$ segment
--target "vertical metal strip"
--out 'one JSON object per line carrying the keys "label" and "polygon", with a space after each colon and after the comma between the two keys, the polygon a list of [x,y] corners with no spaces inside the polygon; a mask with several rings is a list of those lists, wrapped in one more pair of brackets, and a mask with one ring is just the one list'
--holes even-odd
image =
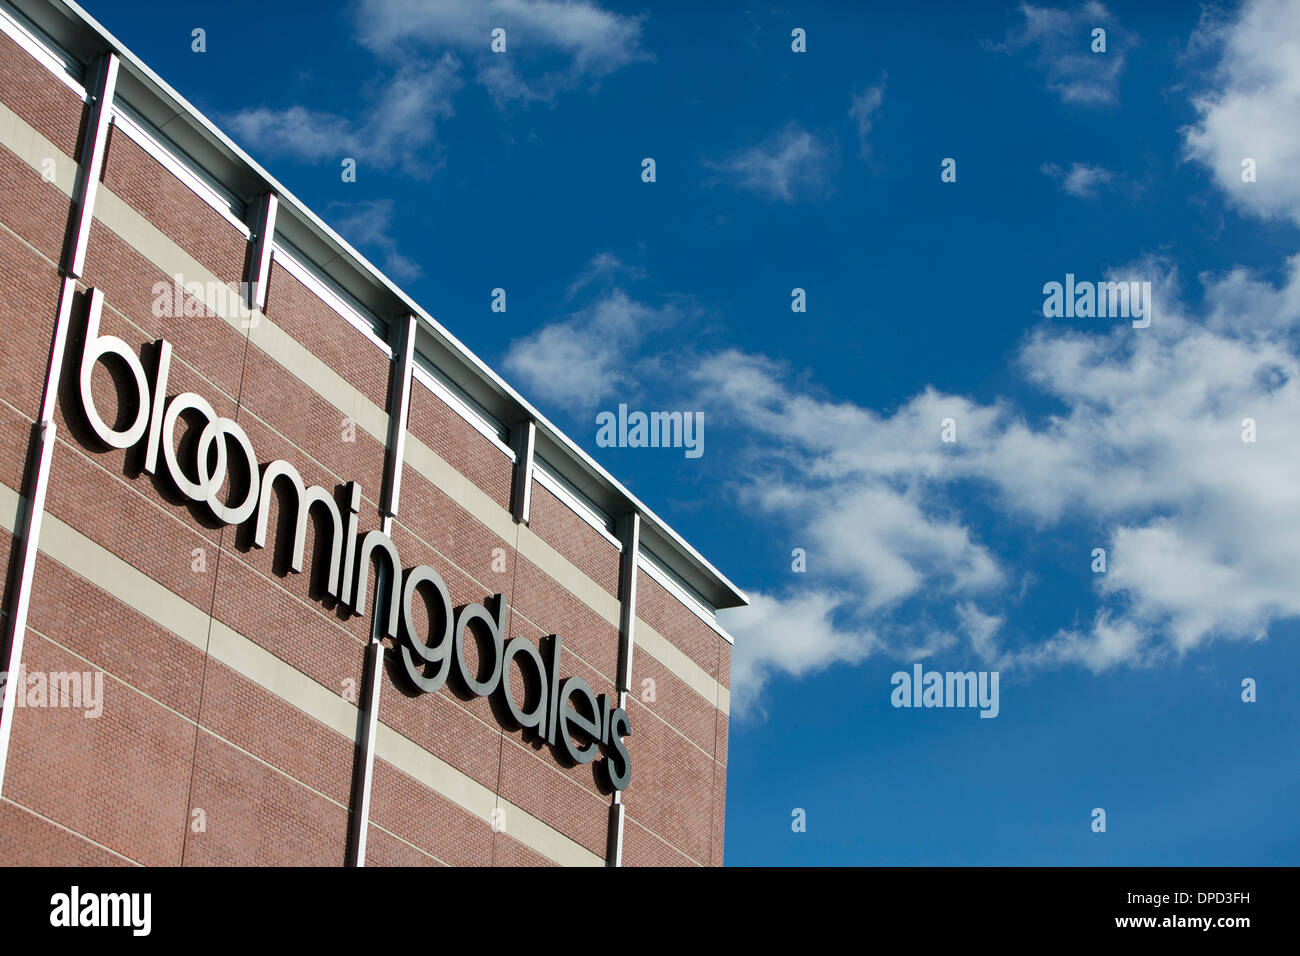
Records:
{"label": "vertical metal strip", "polygon": [[249,259],[248,274],[246,278],[247,303],[250,308],[259,311],[264,309],[278,205],[278,197],[273,193],[265,193],[253,206],[251,220],[248,224],[252,233],[251,240],[253,245]]}
{"label": "vertical metal strip", "polygon": [[417,323],[414,315],[409,315],[394,325],[392,334],[395,365],[389,398],[390,416],[387,440],[388,453],[385,471],[385,481],[381,503],[381,513],[387,517],[395,516],[398,512],[404,457],[405,439],[409,412]]}
{"label": "vertical metal strip", "polygon": [[[364,729],[361,740],[360,767],[357,784],[358,795],[350,823],[349,866],[365,867],[370,805],[373,780],[374,754],[378,720],[379,697],[382,681],[384,645],[373,636],[366,649],[364,670],[365,678]],[[384,573],[376,575],[375,632],[379,632],[379,599],[386,592]]]}
{"label": "vertical metal strip", "polygon": [[[101,58],[95,68],[89,117],[79,149],[79,168],[73,195],[73,214],[65,240],[63,261],[60,268],[63,277],[57,309],[57,316],[38,419],[34,423],[24,486],[27,492],[16,521],[13,538],[19,550],[18,569],[13,602],[6,630],[7,658],[3,702],[0,706],[0,789],[2,793],[19,689],[24,689],[20,677],[34,571],[57,431],[54,416],[77,279],[82,274],[98,183],[102,170],[119,66],[118,57],[110,52]],[[97,305],[102,293],[91,290],[92,308]]]}
{"label": "vertical metal strip", "polygon": [[608,838],[608,851],[606,867],[622,867],[622,855],[625,817],[625,807],[618,797],[621,793],[616,790],[615,799],[610,808],[610,814]]}
{"label": "vertical metal strip", "polygon": [[56,425],[52,422],[36,424],[33,429],[38,458],[34,493],[26,505],[26,524],[24,542],[31,541],[33,546],[23,546],[19,579],[23,584],[18,593],[11,617],[11,627],[9,631],[9,660],[3,698],[3,709],[0,715],[0,787],[2,789],[18,693],[25,690],[25,681],[21,672],[23,648],[30,600],[30,584],[33,574],[37,550],[34,543],[38,540],[50,465],[55,441]]}
{"label": "vertical metal strip", "polygon": [[[390,591],[386,579],[389,570],[382,566],[376,580],[371,639],[366,651],[365,670],[364,730],[361,734],[356,802],[350,823],[349,864],[358,867],[365,866],[375,749],[384,658],[380,600]],[[395,364],[390,390],[390,417],[384,491],[381,504],[383,533],[390,536],[394,516],[398,513],[408,417],[417,325],[414,315],[408,315],[393,327]]]}
{"label": "vertical metal strip", "polygon": [[[628,692],[631,686],[636,612],[636,584],[639,565],[640,512],[633,511],[623,516],[618,529],[622,552],[620,583],[621,598],[619,659],[616,683],[618,706],[626,711]],[[625,812],[620,790],[613,793],[610,811],[606,863],[610,867],[622,866],[622,858]]]}
{"label": "vertical metal strip", "polygon": [[511,444],[516,456],[513,479],[512,500],[512,511],[515,522],[525,524],[529,522],[536,428],[533,420],[526,420],[514,426],[511,433]]}
{"label": "vertical metal strip", "polygon": [[630,689],[632,678],[632,661],[636,615],[637,574],[639,569],[639,548],[640,514],[634,511],[624,516],[619,529],[623,555],[620,588],[621,594],[619,667],[617,679],[617,690],[622,694]]}
{"label": "vertical metal strip", "polygon": [[112,106],[119,67],[119,61],[116,55],[110,53],[101,58],[97,66],[94,92],[89,91],[92,99],[85,135],[80,151],[80,164],[73,194],[75,211],[72,225],[65,248],[62,270],[66,276],[80,277],[83,271],[87,244],[112,115]]}

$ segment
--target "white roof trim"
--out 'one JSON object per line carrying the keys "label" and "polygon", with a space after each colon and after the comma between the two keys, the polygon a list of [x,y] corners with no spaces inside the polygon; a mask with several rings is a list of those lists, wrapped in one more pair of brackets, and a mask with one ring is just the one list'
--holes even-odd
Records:
{"label": "white roof trim", "polygon": [[487,417],[459,394],[453,386],[443,381],[427,361],[422,363],[421,358],[417,351],[412,369],[413,378],[431,392],[455,413],[491,442],[512,464],[516,458],[515,452],[501,437],[494,420]]}
{"label": "white roof trim", "polygon": [[[279,225],[290,227],[289,236],[300,232],[331,254],[323,265],[333,265],[359,292],[376,301],[392,300],[384,320],[409,312],[423,319],[439,345],[449,351],[452,361],[482,385],[484,391],[511,411],[511,418],[528,418],[535,422],[539,436],[558,448],[577,470],[591,476],[590,486],[600,486],[603,495],[619,499],[619,512],[635,510],[641,514],[644,537],[673,551],[670,564],[686,578],[693,578],[717,596],[720,608],[749,603],[743,592],[579,446],[553,424],[426,311],[318,217],[276,179],[73,0],[0,0],[0,11],[15,9],[43,35],[51,34],[54,48],[62,44],[80,55],[95,56],[109,48],[118,54],[126,82],[118,86],[125,99],[145,112],[145,104],[170,114],[167,124],[178,123],[195,145],[211,152],[212,171],[221,166],[236,181],[240,194],[273,191],[280,197]],[[66,84],[68,65],[52,55],[42,60]]]}
{"label": "white roof trim", "polygon": [[344,299],[329,280],[298,259],[288,245],[277,238],[272,244],[272,259],[302,283],[328,306],[364,335],[391,359],[393,354],[392,346],[376,330],[376,322]]}
{"label": "white roof trim", "polygon": [[599,533],[621,554],[623,544],[609,529],[606,518],[602,513],[584,501],[581,495],[568,481],[558,474],[539,456],[534,455],[534,476],[539,483],[553,494],[581,519]]}
{"label": "white roof trim", "polygon": [[733,645],[735,640],[717,621],[715,611],[699,596],[693,593],[692,589],[659,561],[652,552],[641,546],[639,550],[639,568],[645,571],[681,603],[698,617],[709,627]]}
{"label": "white roof trim", "polygon": [[235,211],[243,204],[219,186],[204,179],[194,171],[194,164],[186,162],[177,155],[175,150],[166,146],[148,131],[149,124],[126,105],[115,101],[113,110],[114,124],[207,204],[217,212],[241,233],[246,240],[251,236],[251,229]]}
{"label": "white roof trim", "polygon": [[43,65],[61,82],[85,102],[89,98],[84,85],[77,80],[86,72],[81,64],[66,56],[55,45],[41,38],[38,30],[27,22],[26,18],[16,11],[0,7],[0,29]]}

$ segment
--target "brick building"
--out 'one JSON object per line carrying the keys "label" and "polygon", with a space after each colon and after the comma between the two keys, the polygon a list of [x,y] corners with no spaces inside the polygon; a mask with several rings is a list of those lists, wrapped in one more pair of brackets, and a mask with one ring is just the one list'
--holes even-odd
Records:
{"label": "brick building", "polygon": [[715,865],[722,863],[731,643],[713,613],[746,600],[724,576],[75,4],[59,0],[0,0],[0,313],[6,332],[0,366],[0,552],[7,570],[3,600],[6,676],[0,743],[0,865],[470,864]]}

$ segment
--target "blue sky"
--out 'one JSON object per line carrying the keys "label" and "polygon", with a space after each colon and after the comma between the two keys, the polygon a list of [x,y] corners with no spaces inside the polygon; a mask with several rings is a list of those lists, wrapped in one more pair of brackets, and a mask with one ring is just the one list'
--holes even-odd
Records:
{"label": "blue sky", "polygon": [[[1300,390],[1300,131],[1300,8],[1276,0],[1203,9],[1194,4],[831,4],[768,6],[490,0],[480,5],[371,0],[348,5],[224,2],[88,4],[93,14],[755,597],[753,607],[724,619],[736,636],[726,844],[729,864],[1295,864],[1300,857],[1299,740]],[[624,402],[635,409],[704,412],[705,454],[688,460],[680,449],[596,448],[595,414]],[[937,671],[998,671],[1000,710],[893,708],[890,675],[918,661]],[[1116,318],[1044,318],[1043,285],[1066,277],[1151,282],[1151,327]],[[506,29],[506,53],[489,50],[493,27]],[[340,162],[357,159],[357,182],[342,182]],[[956,182],[940,182],[940,162],[956,159]],[[806,289],[807,312],[791,312],[793,288]],[[792,548],[806,549],[807,572],[792,572]],[[1090,570],[1096,547],[1107,549],[1107,573]],[[1093,28],[1106,29],[1106,52],[1090,51]],[[496,287],[507,290],[507,312],[489,310]],[[791,51],[793,28],[806,30],[807,52]],[[942,419],[954,419],[958,441],[941,442]],[[1257,681],[1257,702],[1240,700],[1245,677]],[[193,28],[206,30],[206,53],[191,51]],[[1107,810],[1106,833],[1091,830],[1095,807]],[[643,158],[655,159],[656,182],[641,181]],[[794,809],[807,811],[807,832],[791,830]],[[1256,160],[1256,181],[1241,181],[1245,157]],[[1256,421],[1256,441],[1242,441],[1244,418]]]}

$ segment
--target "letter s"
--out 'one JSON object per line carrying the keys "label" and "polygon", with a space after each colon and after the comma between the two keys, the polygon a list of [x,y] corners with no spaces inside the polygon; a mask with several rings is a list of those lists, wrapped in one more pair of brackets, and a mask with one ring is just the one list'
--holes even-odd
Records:
{"label": "letter s", "polygon": [[605,767],[611,786],[616,790],[625,790],[631,781],[630,757],[622,739],[630,734],[630,725],[627,713],[621,708],[617,708],[610,714],[610,745],[613,751],[605,760]]}

